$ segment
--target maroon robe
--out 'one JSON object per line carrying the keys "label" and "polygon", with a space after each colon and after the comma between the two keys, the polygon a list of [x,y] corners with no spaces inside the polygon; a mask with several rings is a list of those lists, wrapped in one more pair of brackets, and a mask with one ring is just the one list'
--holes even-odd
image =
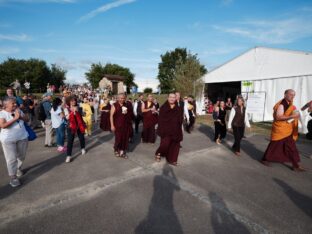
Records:
{"label": "maroon robe", "polygon": [[109,103],[104,107],[103,106],[102,110],[108,110],[109,112],[102,111],[101,114],[100,124],[100,128],[104,131],[111,131],[110,116],[110,112],[111,106]]}
{"label": "maroon robe", "polygon": [[[155,113],[153,114],[151,110],[147,112],[144,112],[143,115],[143,123],[142,142],[145,143],[155,143],[156,139],[155,126],[156,125],[158,121],[158,117],[157,113]],[[155,107],[156,108],[155,104],[152,102],[150,106],[148,108],[148,102],[144,102],[145,106],[145,109]]]}
{"label": "maroon robe", "polygon": [[157,133],[161,138],[161,142],[159,147],[156,152],[156,155],[160,155],[166,158],[169,163],[176,163],[177,161],[180,148],[180,143],[183,139],[182,127],[183,119],[181,112],[181,108],[176,104],[174,108],[171,109],[170,105],[169,105],[168,101],[161,106],[158,121],[158,126]]}
{"label": "maroon robe", "polygon": [[120,151],[126,151],[128,148],[129,141],[131,133],[132,125],[132,116],[131,116],[133,113],[127,104],[128,103],[124,103],[123,106],[127,107],[127,114],[123,114],[122,111],[122,107],[117,101],[115,104],[114,102],[115,112],[113,118],[115,129],[115,139],[114,150],[119,152]]}
{"label": "maroon robe", "polygon": [[[270,141],[270,142],[266,150],[263,158],[262,161],[273,162],[285,163],[288,162],[292,163],[292,164],[294,168],[298,168],[299,166],[300,158],[299,153],[292,135],[291,135],[277,141]],[[284,113],[290,106],[289,104],[284,98],[281,104],[284,108]]]}

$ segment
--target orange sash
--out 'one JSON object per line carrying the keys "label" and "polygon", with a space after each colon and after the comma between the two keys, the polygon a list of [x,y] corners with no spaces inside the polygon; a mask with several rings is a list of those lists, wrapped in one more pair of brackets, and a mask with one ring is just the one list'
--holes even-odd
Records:
{"label": "orange sash", "polygon": [[[290,123],[289,124],[286,120],[280,121],[276,120],[276,118],[277,110],[282,101],[282,100],[275,105],[273,109],[274,111],[273,115],[274,119],[272,126],[271,139],[273,141],[278,141],[283,139],[292,135],[295,142],[298,138],[298,119],[296,119]],[[290,105],[288,109],[284,111],[284,116],[288,116],[292,115],[295,108],[291,102]]]}

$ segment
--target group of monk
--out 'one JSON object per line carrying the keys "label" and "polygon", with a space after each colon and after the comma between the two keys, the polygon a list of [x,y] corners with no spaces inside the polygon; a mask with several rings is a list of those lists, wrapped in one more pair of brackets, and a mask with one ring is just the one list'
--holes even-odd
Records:
{"label": "group of monk", "polygon": [[[160,146],[155,153],[155,160],[159,163],[164,156],[168,163],[173,165],[177,165],[178,156],[180,148],[180,142],[183,140],[182,127],[184,116],[184,110],[182,106],[178,105],[176,93],[170,93],[166,102],[160,107],[151,94],[148,95],[146,101],[143,100],[143,96],[141,94],[134,107],[131,101],[127,100],[125,94],[119,94],[116,102],[110,103],[108,99],[104,99],[104,103],[100,107],[101,115],[100,128],[104,131],[109,131],[113,132],[115,136],[114,149],[114,156],[127,159],[128,157],[126,152],[134,136],[133,121],[139,118],[143,123],[143,129],[141,135],[141,143],[155,144],[156,140],[156,135],[160,136],[161,140]],[[137,127],[134,132],[138,133]]]}
{"label": "group of monk", "polygon": [[[119,94],[116,102],[111,104],[107,98],[104,103],[100,108],[102,113],[100,127],[105,131],[109,131],[113,132],[115,136],[114,151],[114,156],[128,159],[126,152],[134,134],[133,121],[140,118],[136,125],[143,119],[143,128],[141,136],[141,143],[155,144],[157,134],[160,138],[160,145],[155,153],[155,161],[160,162],[164,156],[168,163],[173,165],[177,165],[178,157],[181,146],[180,144],[183,139],[183,124],[185,120],[185,103],[180,97],[180,93],[170,93],[165,103],[160,107],[153,99],[153,95],[148,95],[146,101],[143,100],[143,95],[141,95],[135,104],[134,109],[132,102],[127,100],[125,94]],[[290,89],[285,91],[285,95],[283,99],[277,103],[274,107],[271,141],[261,161],[265,166],[270,166],[270,162],[291,163],[294,171],[305,171],[305,169],[299,165],[300,158],[295,142],[298,137],[298,124],[299,114],[293,104],[295,95],[295,91]],[[134,130],[137,134],[137,125]]]}

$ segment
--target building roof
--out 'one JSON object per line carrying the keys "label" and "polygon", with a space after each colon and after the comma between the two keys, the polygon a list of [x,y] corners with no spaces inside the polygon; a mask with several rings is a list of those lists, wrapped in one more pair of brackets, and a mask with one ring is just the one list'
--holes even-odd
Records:
{"label": "building roof", "polygon": [[124,76],[114,75],[105,74],[103,78],[106,78],[111,81],[124,81],[126,78]]}
{"label": "building roof", "polygon": [[205,83],[213,83],[228,82],[250,80],[257,80],[272,79],[312,75],[312,53],[307,52],[261,47],[255,47],[229,61],[217,68],[211,71],[204,76]]}

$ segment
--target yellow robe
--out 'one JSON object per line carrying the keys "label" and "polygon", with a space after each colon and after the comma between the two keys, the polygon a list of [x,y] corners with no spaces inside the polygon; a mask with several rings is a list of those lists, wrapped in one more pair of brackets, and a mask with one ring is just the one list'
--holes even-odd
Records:
{"label": "yellow robe", "polygon": [[92,131],[92,111],[91,107],[88,103],[85,103],[81,104],[82,111],[85,113],[85,116],[83,116],[83,119],[86,125],[86,134],[91,135]]}
{"label": "yellow robe", "polygon": [[[282,100],[275,105],[273,109],[274,111],[273,115],[274,119],[272,126],[271,139],[273,141],[278,141],[283,139],[291,135],[292,135],[295,142],[298,138],[298,119],[296,119],[290,123],[289,123],[285,120],[280,121],[276,120],[277,111],[282,101]],[[289,116],[293,114],[293,112],[295,109],[294,105],[291,102],[290,105],[288,109],[283,111],[285,116]]]}

